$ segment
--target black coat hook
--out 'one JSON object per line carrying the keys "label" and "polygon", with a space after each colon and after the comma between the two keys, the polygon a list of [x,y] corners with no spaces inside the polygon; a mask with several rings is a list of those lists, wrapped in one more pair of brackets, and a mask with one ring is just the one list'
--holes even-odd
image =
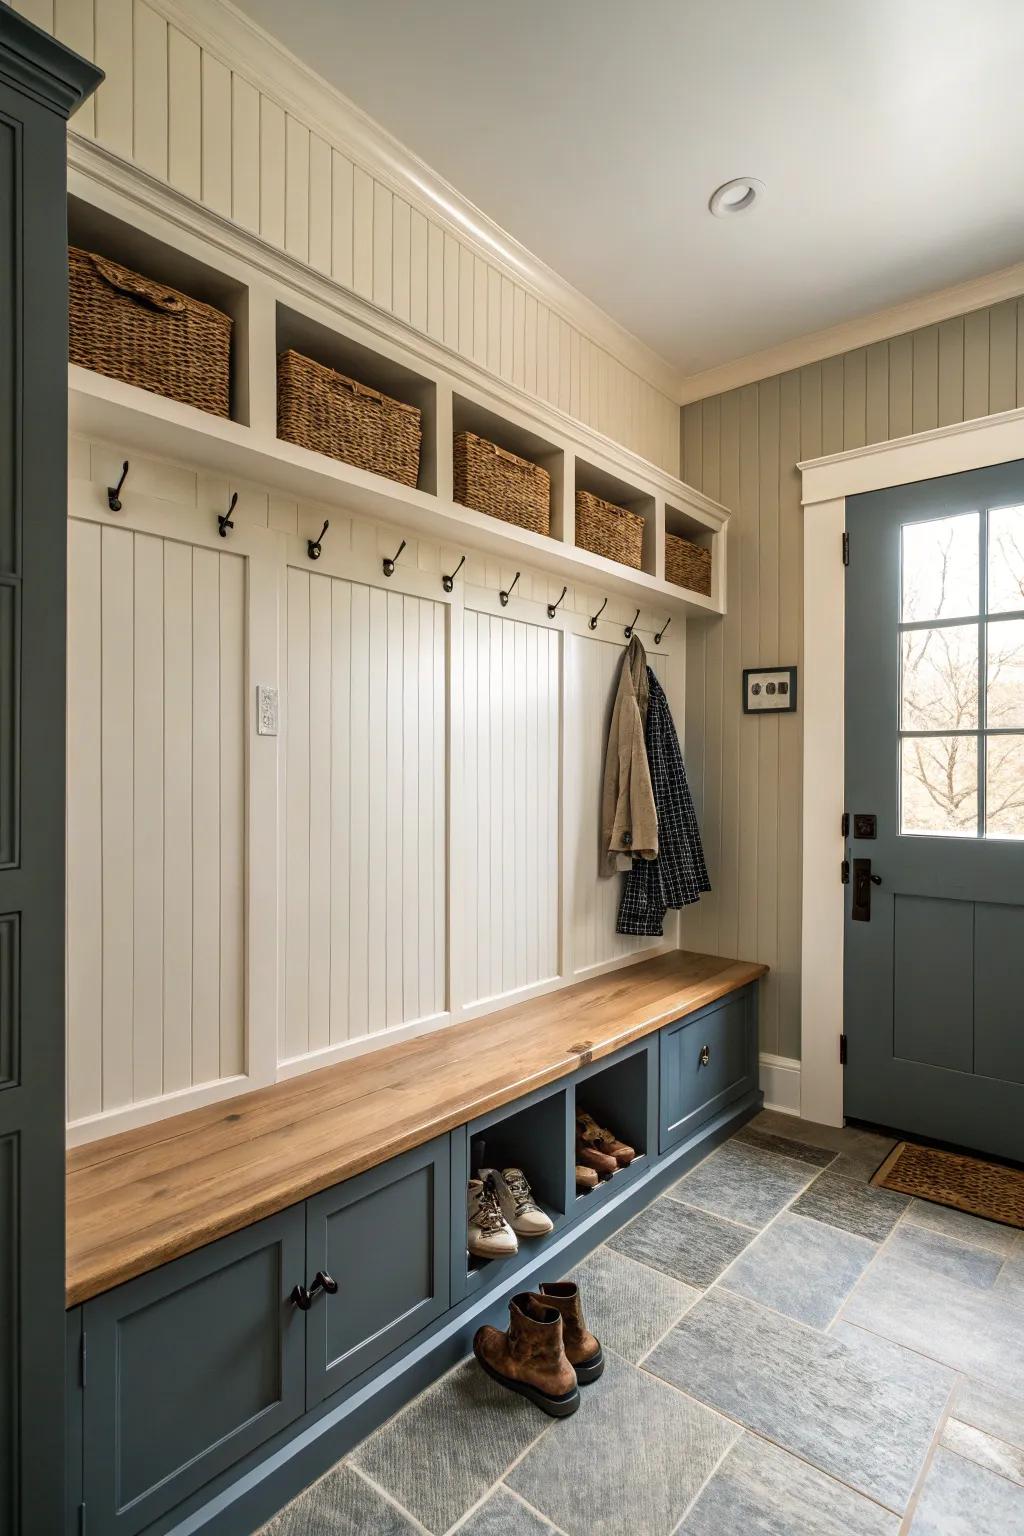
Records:
{"label": "black coat hook", "polygon": [[465,562],[466,556],[463,554],[458,564],[453,572],[449,575],[442,575],[442,582],[443,590],[447,593],[452,593],[455,579]]}
{"label": "black coat hook", "polygon": [[120,493],[125,482],[129,469],[129,461],[125,460],[123,464],[121,474],[116,486],[107,487],[108,504],[109,510],[113,512],[120,512],[122,508]]}
{"label": "black coat hook", "polygon": [[511,595],[517,584],[520,578],[520,573],[518,570],[508,590],[503,590],[499,592],[499,598],[500,602],[503,607],[507,606]]}
{"label": "black coat hook", "polygon": [[564,585],[559,599],[553,604],[549,603],[547,606],[547,611],[549,619],[554,619],[558,608],[561,604],[565,597],[567,592],[567,586]]}
{"label": "black coat hook", "polygon": [[396,563],[402,552],[406,546],[406,542],[403,538],[398,549],[393,557],[385,557],[382,562],[382,566],[384,575],[389,578],[394,574]]}
{"label": "black coat hook", "polygon": [[638,620],[640,612],[639,608],[638,608],[632,622],[625,628],[624,633],[626,639],[629,640],[632,638],[634,629]]}
{"label": "black coat hook", "polygon": [[221,537],[226,539],[228,531],[233,531],[234,524],[231,518],[238,499],[238,493],[236,490],[232,495],[227,513],[223,515],[218,515],[218,530]]}
{"label": "black coat hook", "polygon": [[329,521],[326,519],[320,532],[315,540],[311,539],[307,540],[307,551],[309,559],[314,561],[320,559],[322,539],[329,528]]}
{"label": "black coat hook", "polygon": [[607,605],[608,601],[607,596],[596,614],[590,617],[588,622],[590,630],[596,630],[599,617]]}
{"label": "black coat hook", "polygon": [[671,622],[671,617],[668,617],[660,632],[656,633],[654,637],[655,644],[660,645],[663,636]]}

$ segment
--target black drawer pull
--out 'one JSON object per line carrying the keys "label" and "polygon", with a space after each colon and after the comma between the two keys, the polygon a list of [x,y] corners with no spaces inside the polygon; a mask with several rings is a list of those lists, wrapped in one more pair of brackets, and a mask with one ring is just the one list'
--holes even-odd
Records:
{"label": "black drawer pull", "polygon": [[704,1044],[701,1049],[699,1055],[699,1065],[702,1067],[709,1064],[711,1056],[710,1045]]}
{"label": "black drawer pull", "polygon": [[317,1295],[321,1292],[332,1295],[338,1292],[338,1284],[326,1271],[318,1271],[309,1290],[303,1285],[299,1284],[294,1287],[290,1298],[300,1311],[308,1311]]}

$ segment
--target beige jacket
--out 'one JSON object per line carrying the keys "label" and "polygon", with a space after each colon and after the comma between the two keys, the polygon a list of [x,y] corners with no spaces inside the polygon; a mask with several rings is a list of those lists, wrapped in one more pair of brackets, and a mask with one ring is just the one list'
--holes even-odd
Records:
{"label": "beige jacket", "polygon": [[608,737],[603,783],[601,841],[607,873],[629,868],[633,857],[652,859],[658,855],[657,818],[644,737],[649,690],[645,650],[635,634],[624,654]]}

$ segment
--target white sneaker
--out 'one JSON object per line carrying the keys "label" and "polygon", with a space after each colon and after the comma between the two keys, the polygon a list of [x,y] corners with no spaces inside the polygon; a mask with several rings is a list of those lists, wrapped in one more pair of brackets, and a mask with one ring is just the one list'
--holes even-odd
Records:
{"label": "white sneaker", "polygon": [[521,1236],[540,1236],[553,1231],[553,1222],[533,1198],[530,1186],[522,1170],[514,1167],[508,1167],[502,1170],[480,1169],[480,1178],[493,1183],[502,1215],[515,1233]]}
{"label": "white sneaker", "polygon": [[518,1252],[518,1242],[514,1232],[502,1216],[493,1184],[482,1179],[471,1179],[468,1184],[467,1197],[467,1212],[468,1216],[467,1245],[469,1253],[477,1257],[492,1258],[514,1255]]}

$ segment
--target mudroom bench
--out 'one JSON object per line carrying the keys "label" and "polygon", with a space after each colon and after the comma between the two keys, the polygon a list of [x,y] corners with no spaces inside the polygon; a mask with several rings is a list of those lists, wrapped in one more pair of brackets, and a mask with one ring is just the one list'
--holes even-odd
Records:
{"label": "mudroom bench", "polygon": [[[69,1152],[67,1193],[69,1531],[90,1536],[212,1532],[245,1536],[463,1353],[481,1320],[499,1321],[507,1297],[540,1277],[556,1279],[758,1109],[757,984],[766,966],[676,951],[495,1013]],[[517,1256],[485,1262],[467,1257],[464,1210],[473,1142],[483,1138],[489,1163],[523,1165],[554,1226],[549,1236],[524,1241]],[[634,1163],[583,1195],[573,1176],[576,1101],[637,1147]]]}

